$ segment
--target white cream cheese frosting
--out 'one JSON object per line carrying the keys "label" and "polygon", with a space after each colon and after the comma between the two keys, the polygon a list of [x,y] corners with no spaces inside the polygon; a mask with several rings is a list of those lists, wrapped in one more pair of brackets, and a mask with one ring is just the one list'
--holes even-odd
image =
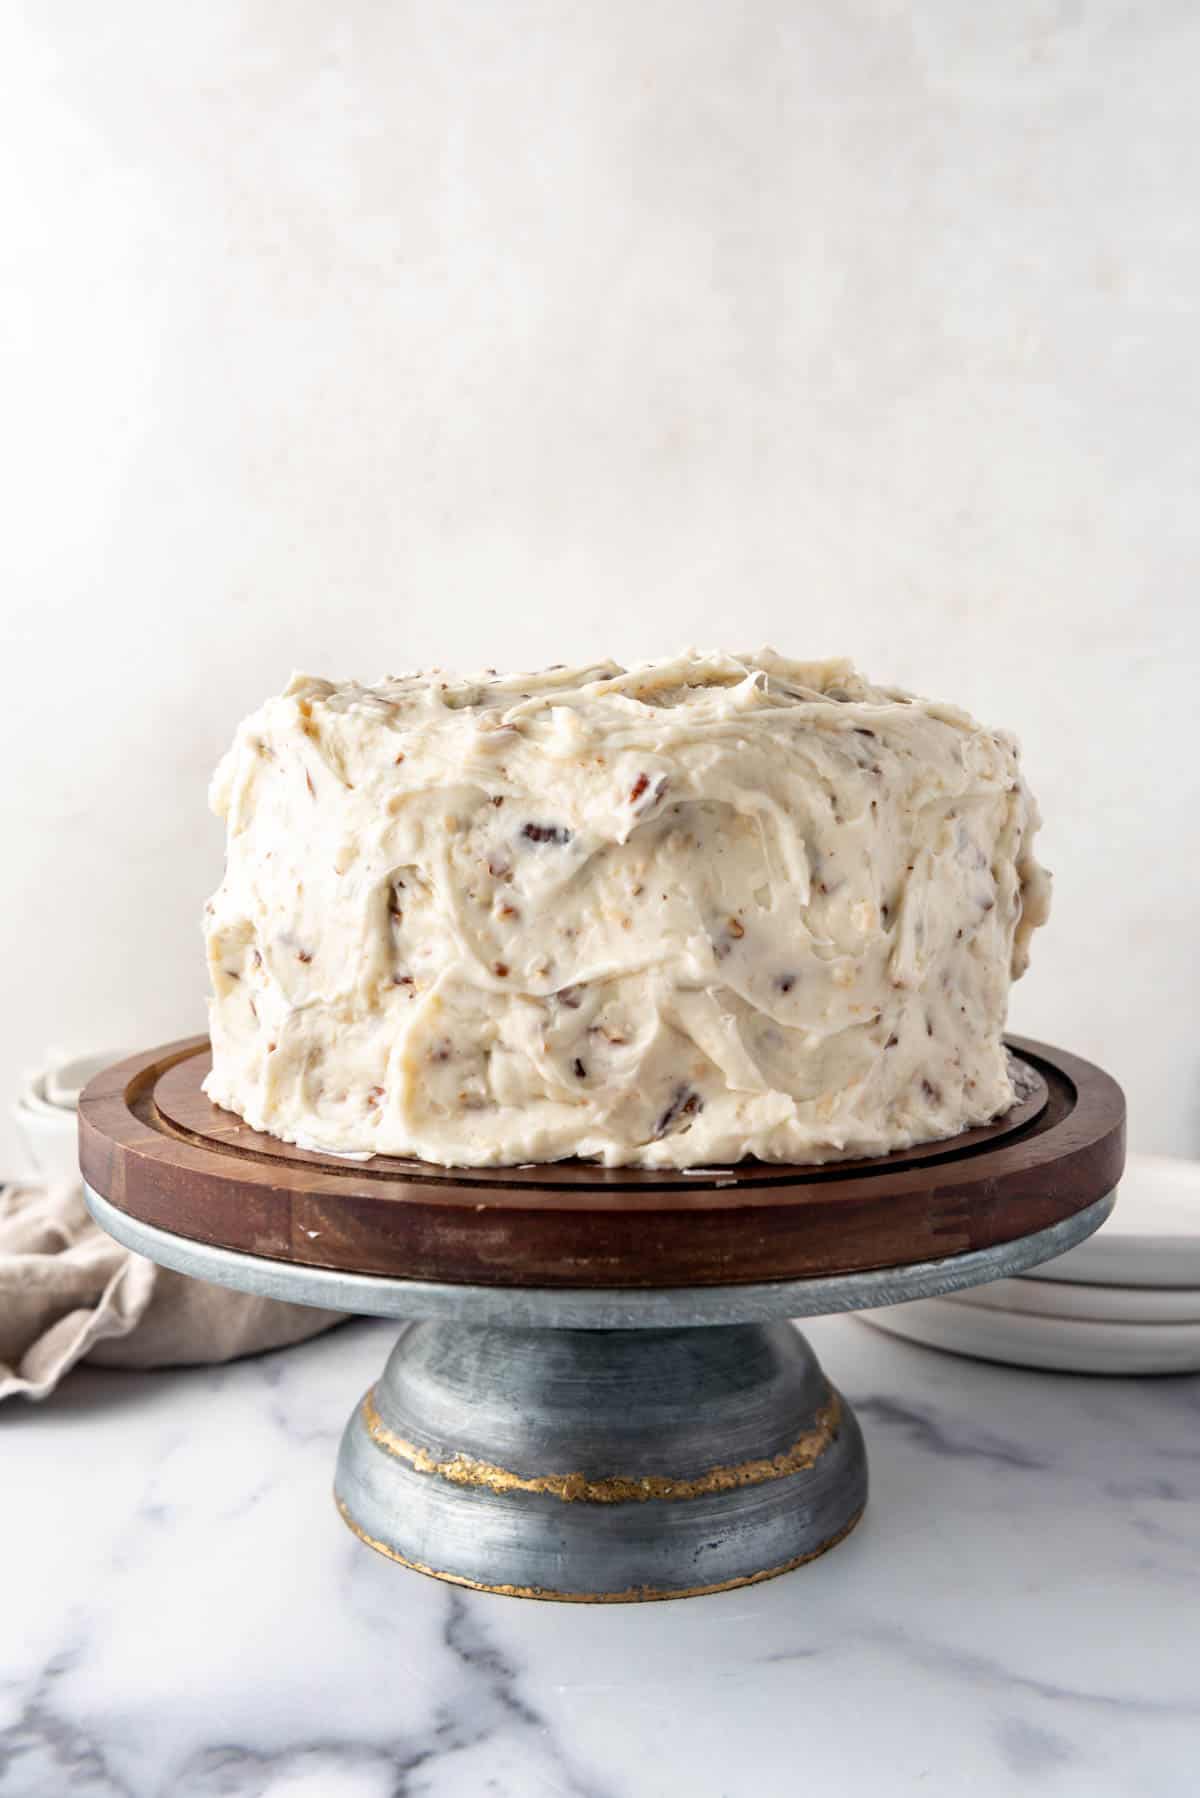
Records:
{"label": "white cream cheese frosting", "polygon": [[213,779],[212,806],[227,822],[227,871],[206,912],[213,1067],[204,1089],[215,1102],[281,1139],[342,1154],[393,1154],[461,1167],[592,1157],[608,1165],[714,1166],[747,1156],[807,1163],[890,1151],[987,1122],[1014,1102],[1002,1039],[1010,981],[1025,969],[1031,932],[1047,916],[1048,878],[1032,855],[1038,809],[1021,776],[1015,742],[954,708],[871,685],[844,662],[794,663],[766,650],[756,656],[694,654],[626,671],[615,664],[465,680],[437,672],[361,686],[299,676],[243,724]]}

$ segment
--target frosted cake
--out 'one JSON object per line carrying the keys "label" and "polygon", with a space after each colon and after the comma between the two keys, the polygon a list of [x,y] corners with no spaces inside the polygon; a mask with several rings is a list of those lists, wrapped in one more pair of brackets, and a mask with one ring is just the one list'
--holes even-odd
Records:
{"label": "frosted cake", "polygon": [[1012,740],[951,707],[871,684],[844,662],[797,663],[771,653],[695,655],[627,670],[613,664],[520,676],[421,674],[364,686],[299,676],[244,723],[214,776],[211,801],[228,826],[226,875],[206,911],[213,1066],[204,1088],[213,1101],[284,1141],[341,1154],[410,1156],[450,1166],[544,1162],[572,1156],[650,1168],[722,1165],[748,1156],[802,1163],[882,1153],[984,1124],[1015,1098],[1001,1038],[1011,981],[1025,970],[1031,931],[1046,918],[1049,880],[1032,853],[1039,818]]}

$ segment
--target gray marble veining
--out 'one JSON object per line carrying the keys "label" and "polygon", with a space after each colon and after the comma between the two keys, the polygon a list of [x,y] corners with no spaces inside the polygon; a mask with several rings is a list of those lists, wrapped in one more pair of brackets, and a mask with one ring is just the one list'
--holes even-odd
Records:
{"label": "gray marble veining", "polygon": [[302,1348],[225,1368],[155,1375],[81,1372],[45,1407],[7,1407],[0,1428],[0,1795],[12,1798],[654,1798],[680,1790],[720,1798],[820,1784],[845,1794],[1193,1798],[1200,1755],[1200,1691],[1195,1622],[1200,1572],[1200,1379],[1110,1381],[1010,1371],[907,1346],[844,1318],[806,1324],[817,1350],[870,1429],[874,1496],[863,1523],[837,1553],[777,1582],[677,1605],[598,1608],[528,1605],[445,1587],[365,1554],[339,1524],[328,1493],[331,1448],[348,1401],[375,1375],[391,1335],[388,1324],[358,1322]]}

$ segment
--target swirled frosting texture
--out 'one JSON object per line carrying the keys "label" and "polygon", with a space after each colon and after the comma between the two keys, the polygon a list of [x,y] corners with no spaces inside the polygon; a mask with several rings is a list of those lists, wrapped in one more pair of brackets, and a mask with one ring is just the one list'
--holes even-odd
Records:
{"label": "swirled frosting texture", "polygon": [[214,1061],[206,1092],[261,1131],[338,1153],[410,1155],[447,1165],[509,1164],[580,1156],[653,1168],[730,1163],[748,1155],[806,1163],[888,1151],[984,1123],[1013,1103],[1002,1038],[1010,980],[1024,970],[1031,931],[1047,914],[1048,880],[1031,853],[1039,818],[1011,741],[955,709],[868,684],[846,662],[794,663],[769,653],[691,656],[626,671],[615,665],[468,681],[436,673],[363,686],[299,677],[241,726],[213,781],[212,804],[228,825],[226,876],[206,911]]}

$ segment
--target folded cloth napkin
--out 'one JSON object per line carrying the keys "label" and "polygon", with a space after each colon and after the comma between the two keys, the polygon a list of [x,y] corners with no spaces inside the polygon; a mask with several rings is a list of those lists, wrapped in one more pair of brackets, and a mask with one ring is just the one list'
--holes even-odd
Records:
{"label": "folded cloth napkin", "polygon": [[167,1270],[116,1243],[91,1220],[78,1182],[49,1185],[18,1184],[0,1190],[0,1400],[18,1394],[34,1400],[46,1397],[76,1362],[141,1369],[219,1362],[308,1340],[342,1320],[341,1314],[237,1292]]}

